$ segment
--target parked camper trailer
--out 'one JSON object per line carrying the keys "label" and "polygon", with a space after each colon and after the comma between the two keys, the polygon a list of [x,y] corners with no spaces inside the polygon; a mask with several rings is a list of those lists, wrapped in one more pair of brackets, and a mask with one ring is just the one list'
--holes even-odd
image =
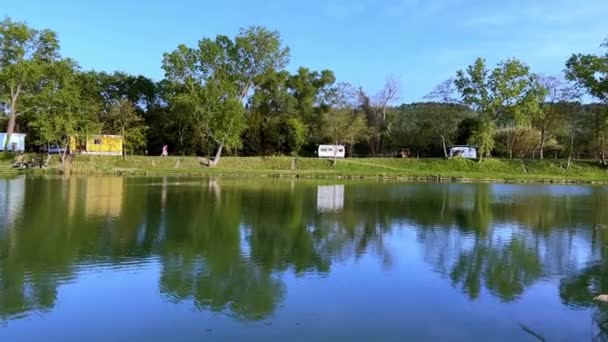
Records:
{"label": "parked camper trailer", "polygon": [[321,158],[333,158],[335,157],[340,158],[344,158],[345,156],[345,147],[342,145],[320,145],[318,148],[318,157]]}
{"label": "parked camper trailer", "polygon": [[8,145],[8,147],[6,143],[7,135],[6,133],[0,133],[0,151],[4,151],[6,145],[8,149],[5,151],[12,152],[23,153],[25,150],[25,140],[26,134],[18,133],[12,133]]}
{"label": "parked camper trailer", "polygon": [[476,159],[478,158],[477,147],[471,146],[451,146],[449,152],[449,157],[452,158],[456,157],[460,157],[468,159]]}

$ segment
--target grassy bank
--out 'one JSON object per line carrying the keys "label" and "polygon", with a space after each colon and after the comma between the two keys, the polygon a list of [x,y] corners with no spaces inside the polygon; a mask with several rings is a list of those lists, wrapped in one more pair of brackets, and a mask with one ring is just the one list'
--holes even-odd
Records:
{"label": "grassy bank", "polygon": [[[88,175],[95,174],[160,175],[234,175],[292,177],[329,178],[375,178],[413,180],[456,181],[533,182],[569,182],[608,183],[608,171],[594,162],[575,161],[568,170],[563,160],[519,160],[489,159],[482,162],[460,159],[392,159],[384,158],[346,159],[338,161],[337,165],[333,166],[331,161],[313,158],[299,158],[295,161],[290,157],[224,157],[216,168],[211,168],[201,165],[201,159],[194,157],[150,157],[136,156],[127,158],[102,156],[76,156],[71,167],[72,174]],[[60,162],[58,156],[53,156],[48,169],[34,169],[26,172],[43,173],[60,172]],[[10,163],[6,159],[0,159],[0,166],[5,167]]]}

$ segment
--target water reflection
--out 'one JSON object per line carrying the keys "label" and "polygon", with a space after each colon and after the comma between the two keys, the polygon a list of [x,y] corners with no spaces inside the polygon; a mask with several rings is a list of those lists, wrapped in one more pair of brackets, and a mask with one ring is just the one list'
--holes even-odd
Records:
{"label": "water reflection", "polygon": [[0,227],[9,225],[14,222],[18,215],[21,213],[23,204],[25,187],[25,177],[23,176],[7,179],[0,181],[0,193],[2,197],[0,200]]}
{"label": "water reflection", "polygon": [[317,210],[321,212],[326,211],[339,211],[343,209],[344,203],[344,185],[318,185],[317,188]]}
{"label": "water reflection", "polygon": [[[595,229],[596,224],[608,224],[608,191],[601,187],[464,184],[320,184],[300,182],[199,179],[94,177],[59,179],[24,178],[0,179],[0,317],[7,319],[22,317],[31,312],[52,310],[62,284],[78,281],[79,271],[105,265],[137,267],[138,263],[158,261],[160,269],[159,289],[166,300],[175,303],[190,303],[199,310],[220,312],[241,320],[260,320],[272,316],[286,299],[289,290],[285,275],[331,277],[334,264],[355,262],[371,255],[388,273],[398,262],[394,253],[402,248],[417,249],[425,263],[469,300],[476,301],[484,291],[503,302],[514,302],[526,294],[526,290],[540,281],[554,283],[564,304],[574,308],[594,308],[593,295],[608,292],[606,250],[608,230]],[[414,232],[415,244],[395,245],[393,237],[408,231]],[[598,329],[602,327],[603,310],[595,314]]]}

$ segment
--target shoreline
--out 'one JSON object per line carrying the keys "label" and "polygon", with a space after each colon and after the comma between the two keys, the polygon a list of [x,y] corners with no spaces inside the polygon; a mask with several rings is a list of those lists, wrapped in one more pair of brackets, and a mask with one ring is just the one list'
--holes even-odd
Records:
{"label": "shoreline", "polygon": [[[245,178],[330,179],[411,182],[459,183],[582,184],[608,184],[608,170],[591,161],[574,161],[570,169],[565,169],[563,160],[552,160],[490,159],[480,162],[468,160],[365,158],[356,159],[352,158],[339,160],[335,167],[327,159],[280,157],[223,157],[217,167],[211,168],[201,165],[201,159],[197,157],[155,157],[133,156],[125,159],[121,157],[77,156],[71,167],[70,175],[79,176],[113,175],[128,176],[141,176],[234,177]],[[48,168],[12,169],[6,163],[0,170],[0,175],[24,174],[29,175],[63,175],[58,157],[52,156]]]}

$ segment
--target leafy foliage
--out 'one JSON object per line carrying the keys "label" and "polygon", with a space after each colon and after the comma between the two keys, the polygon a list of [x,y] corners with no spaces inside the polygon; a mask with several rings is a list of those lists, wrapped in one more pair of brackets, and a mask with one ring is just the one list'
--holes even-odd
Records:
{"label": "leafy foliage", "polygon": [[[219,35],[214,38],[204,37],[194,46],[181,45],[163,56],[164,79],[157,82],[140,75],[80,70],[76,62],[60,56],[58,35],[47,29],[38,30],[7,18],[0,22],[0,110],[8,115],[0,117],[0,127],[28,134],[28,148],[34,150],[48,144],[65,144],[68,135],[100,133],[125,135],[125,152],[159,154],[164,145],[169,145],[172,154],[191,155],[215,155],[209,165],[216,166],[222,153],[237,155],[290,155],[313,156],[319,144],[338,142],[349,145],[349,152],[364,156],[394,156],[408,148],[417,156],[446,156],[450,144],[473,144],[479,146],[481,157],[494,156],[544,157],[545,150],[570,159],[595,157],[605,163],[606,143],[608,136],[608,101],[607,94],[608,54],[575,54],[567,61],[565,75],[543,76],[534,74],[526,64],[516,59],[507,59],[490,69],[481,57],[453,78],[440,83],[421,103],[397,104],[401,86],[395,78],[388,78],[386,83],[378,92],[370,92],[361,87],[338,81],[331,70],[312,70],[302,66],[292,73],[285,70],[290,58],[290,50],[284,45],[278,32],[258,26],[241,29],[235,37]],[[601,103],[580,104],[590,96]]]}
{"label": "leafy foliage", "polygon": [[144,120],[137,112],[134,105],[127,99],[117,100],[111,107],[107,115],[107,125],[106,130],[110,133],[118,133],[123,137],[124,153],[126,155],[130,152],[131,154],[143,148],[146,144],[146,132],[148,128],[144,123]]}

